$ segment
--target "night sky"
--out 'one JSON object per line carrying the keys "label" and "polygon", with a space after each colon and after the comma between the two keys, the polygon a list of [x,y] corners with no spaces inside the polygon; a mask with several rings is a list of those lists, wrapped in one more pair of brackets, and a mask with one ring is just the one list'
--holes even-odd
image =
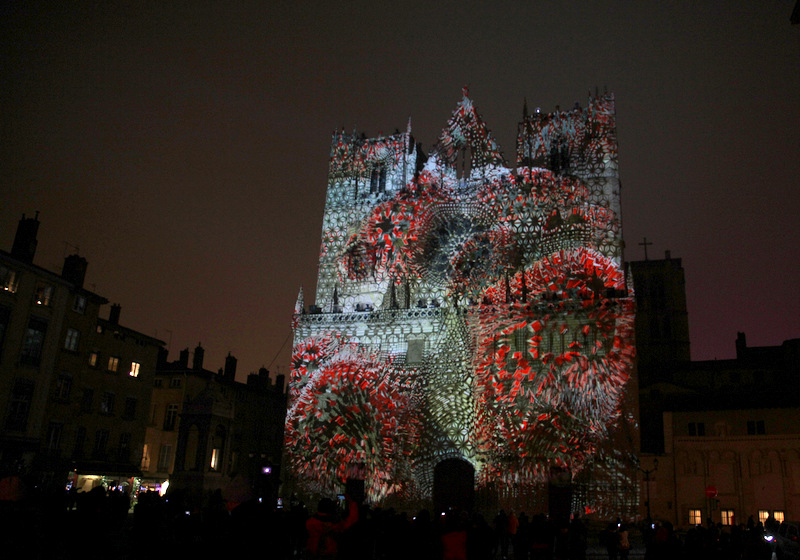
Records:
{"label": "night sky", "polygon": [[523,101],[546,112],[587,102],[589,91],[609,89],[616,95],[626,259],[642,260],[645,235],[650,258],[662,258],[665,250],[682,259],[686,274],[693,359],[733,358],[737,330],[746,332],[749,345],[775,345],[800,335],[800,27],[788,22],[795,0],[746,2],[430,2],[183,2],[168,8],[161,2],[13,2],[0,10],[0,245],[9,251],[19,217],[41,211],[37,264],[60,272],[64,256],[77,251],[89,261],[86,287],[122,305],[121,323],[170,343],[170,360],[184,347],[205,346],[207,369],[218,369],[229,351],[239,359],[239,379],[262,366],[288,374],[292,313],[300,285],[307,305],[313,303],[332,130],[343,127],[373,136],[405,129],[410,117],[415,138],[429,151],[468,84],[470,95],[512,165]]}

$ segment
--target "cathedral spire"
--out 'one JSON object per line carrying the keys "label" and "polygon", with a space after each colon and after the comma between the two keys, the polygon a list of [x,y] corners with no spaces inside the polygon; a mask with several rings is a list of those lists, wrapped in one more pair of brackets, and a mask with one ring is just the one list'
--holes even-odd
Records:
{"label": "cathedral spire", "polygon": [[304,313],[304,298],[303,289],[301,285],[299,292],[296,302],[295,309],[295,314],[300,314]]}

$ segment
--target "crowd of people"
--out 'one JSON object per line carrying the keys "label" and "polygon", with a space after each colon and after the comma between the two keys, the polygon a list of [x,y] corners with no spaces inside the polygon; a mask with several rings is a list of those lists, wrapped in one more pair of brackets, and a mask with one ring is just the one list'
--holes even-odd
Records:
{"label": "crowd of people", "polygon": [[580,560],[591,558],[664,560],[678,558],[697,559],[770,560],[772,552],[763,537],[765,528],[750,520],[749,524],[725,528],[711,523],[691,529],[680,537],[666,521],[629,525],[617,519],[603,529],[580,518],[553,519],[543,515],[501,510],[489,518],[479,513],[454,510],[435,515],[424,509],[413,515],[388,509],[374,508],[346,499],[322,499],[312,512],[299,500],[290,500],[283,509],[256,499],[232,507],[218,491],[201,497],[175,491],[165,498],[154,492],[142,492],[130,514],[128,497],[122,490],[108,490],[100,487],[79,495],[43,496],[21,503],[0,503],[3,527],[2,549],[29,558],[184,558],[221,558],[236,550],[252,550],[264,557],[279,560],[409,560]]}

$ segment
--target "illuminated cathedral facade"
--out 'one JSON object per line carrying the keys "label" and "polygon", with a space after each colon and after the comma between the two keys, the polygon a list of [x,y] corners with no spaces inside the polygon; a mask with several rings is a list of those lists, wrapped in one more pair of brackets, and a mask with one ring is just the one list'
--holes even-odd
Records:
{"label": "illuminated cathedral facade", "polygon": [[524,110],[518,129],[515,165],[509,166],[466,91],[431,152],[423,153],[410,131],[374,138],[337,131],[333,135],[315,304],[305,308],[301,291],[294,317],[294,342],[286,432],[286,463],[297,485],[309,494],[338,494],[348,479],[362,479],[366,496],[372,503],[428,502],[459,477],[491,504],[525,503],[531,508],[544,507],[556,480],[567,481],[569,510],[635,509],[635,453],[633,295],[624,270],[614,100],[612,94],[590,95],[588,106],[546,114]]}

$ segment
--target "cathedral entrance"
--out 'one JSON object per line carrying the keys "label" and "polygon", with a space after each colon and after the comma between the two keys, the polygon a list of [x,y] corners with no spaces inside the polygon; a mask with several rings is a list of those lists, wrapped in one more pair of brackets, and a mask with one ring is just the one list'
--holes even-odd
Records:
{"label": "cathedral entrance", "polygon": [[475,469],[467,460],[453,458],[444,460],[437,464],[434,469],[433,494],[434,510],[438,513],[454,508],[466,511],[471,510],[474,504],[475,492],[474,483]]}

